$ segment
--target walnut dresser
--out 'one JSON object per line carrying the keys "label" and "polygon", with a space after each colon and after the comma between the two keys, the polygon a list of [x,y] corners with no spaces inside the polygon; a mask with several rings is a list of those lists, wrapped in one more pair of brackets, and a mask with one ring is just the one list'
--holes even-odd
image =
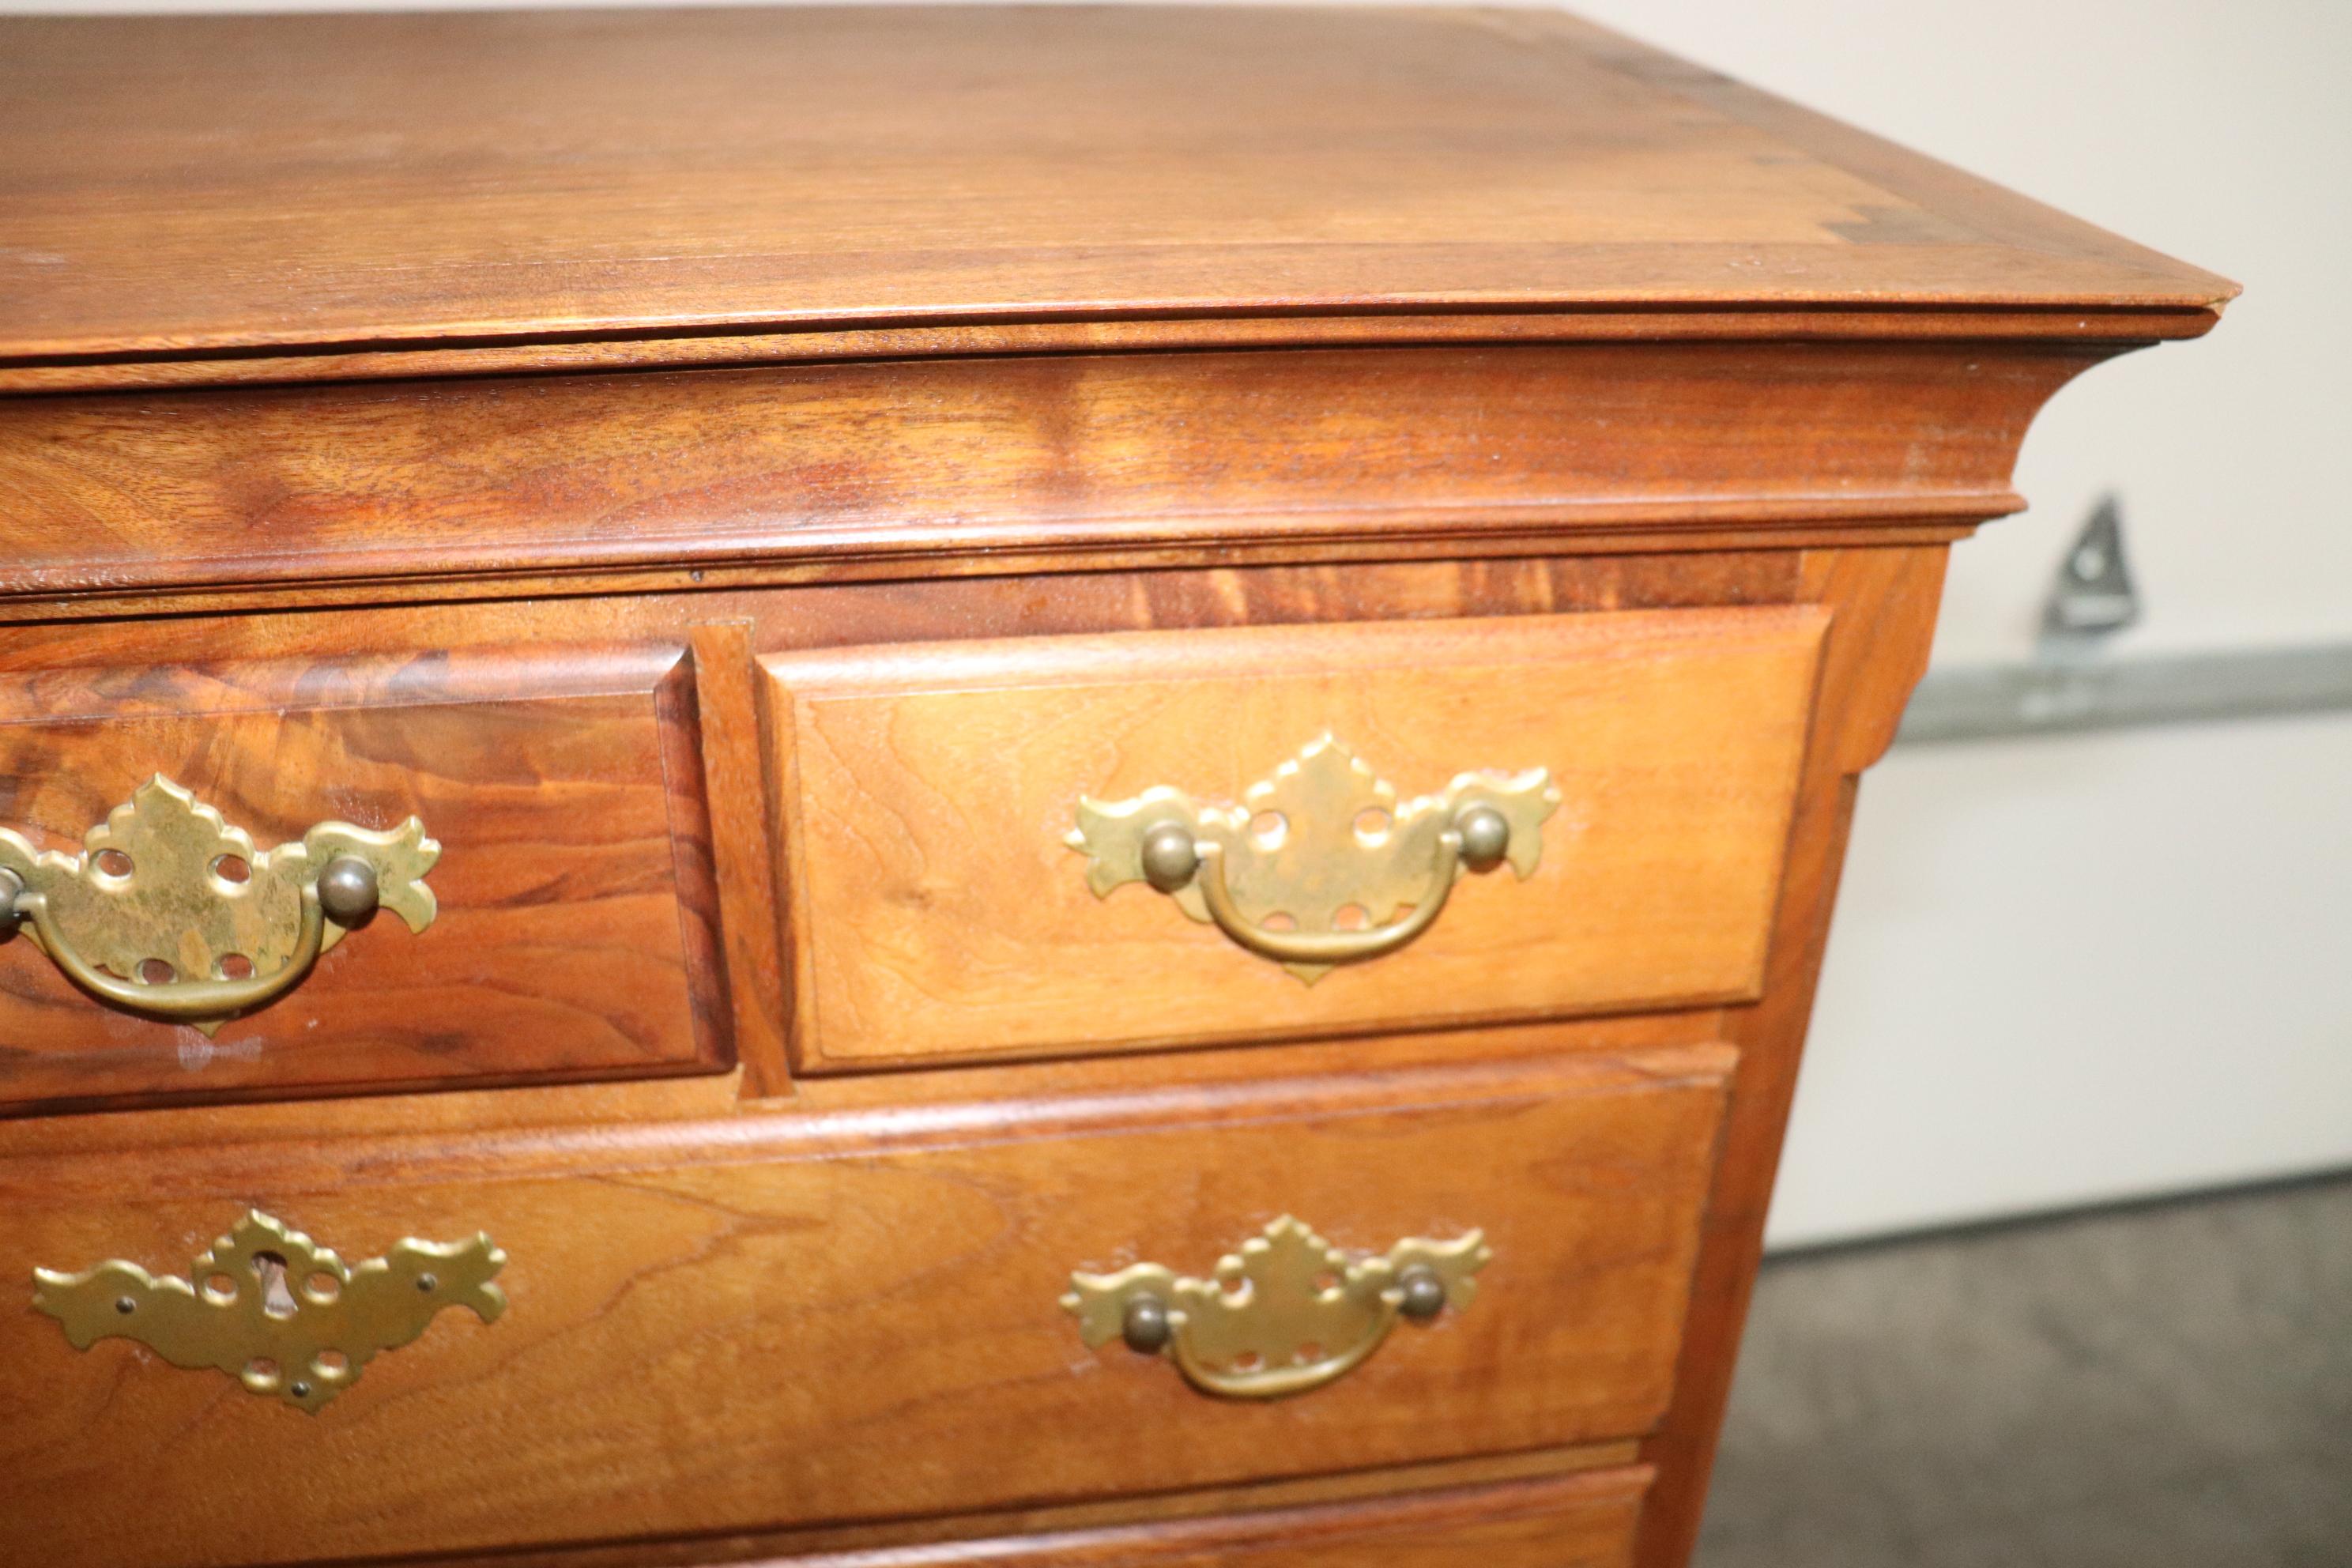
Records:
{"label": "walnut dresser", "polygon": [[1021,8],[5,21],[0,40],[0,1560],[62,1568],[402,1562],[553,1568],[652,1565],[1674,1568],[1692,1551],[1854,795],[1924,665],[1948,546],[2004,512],[2019,440],[2051,393],[2108,356],[2211,327],[2232,285],[1799,109],[1554,13]]}

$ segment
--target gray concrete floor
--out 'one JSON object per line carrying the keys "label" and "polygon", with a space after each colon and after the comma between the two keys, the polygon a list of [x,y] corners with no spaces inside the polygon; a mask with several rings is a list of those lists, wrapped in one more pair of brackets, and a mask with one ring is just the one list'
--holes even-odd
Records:
{"label": "gray concrete floor", "polygon": [[1723,1441],[1697,1568],[2352,1568],[2352,1180],[2337,1180],[1770,1260],[1759,1285]]}

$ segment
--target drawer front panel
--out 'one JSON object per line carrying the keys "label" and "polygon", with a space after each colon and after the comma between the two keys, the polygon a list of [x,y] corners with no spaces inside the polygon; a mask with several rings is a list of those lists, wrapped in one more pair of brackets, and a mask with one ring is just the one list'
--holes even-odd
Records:
{"label": "drawer front panel", "polygon": [[[1747,999],[1757,995],[1826,616],[1808,606],[1138,634],[867,649],[768,658],[797,986],[796,1055],[810,1071],[993,1054],[1045,1056]],[[1175,897],[1139,879],[1108,887],[1093,846],[1163,809],[1170,791],[1235,823],[1219,880],[1240,889],[1259,842],[1267,887],[1297,891],[1298,910],[1238,910],[1239,938],[1212,919],[1205,868]],[[1458,821],[1491,790],[1517,818],[1502,866],[1450,876],[1430,853],[1438,820]],[[1399,931],[1426,911],[1428,926],[1383,955],[1319,971],[1248,949],[1265,931],[1335,925],[1351,944]]]}
{"label": "drawer front panel", "polygon": [[1590,1474],[1445,1489],[1368,1501],[1268,1510],[1226,1517],[894,1549],[885,1555],[858,1552],[804,1558],[805,1568],[966,1568],[979,1562],[998,1568],[1621,1568],[1631,1563],[1640,1506],[1651,1478],[1647,1468],[1630,1467]]}
{"label": "drawer front panel", "polygon": [[[30,1310],[0,1316],[0,1513],[52,1563],[220,1564],[883,1519],[1090,1500],[1622,1439],[1649,1430],[1666,1405],[1731,1051],[1712,1046],[1328,1078],[1206,1084],[1130,1096],[751,1116],[721,1124],[522,1136],[426,1157],[354,1150],[334,1159],[228,1150],[195,1167],[173,1152],[65,1170],[56,1161],[0,1162],[0,1275],[83,1269],[114,1258],[178,1275],[252,1203],[357,1263],[409,1238],[459,1244],[485,1231],[504,1254],[497,1321],[446,1310],[311,1415],[115,1338],[76,1352],[57,1322]],[[1075,1272],[1108,1273],[1146,1258],[1196,1275],[1288,1213],[1359,1260],[1404,1238],[1480,1236],[1491,1251],[1472,1301],[1396,1329],[1362,1363],[1314,1391],[1271,1401],[1204,1394],[1165,1356],[1086,1342],[1062,1300]],[[157,1170],[187,1168],[175,1197],[156,1199]]]}
{"label": "drawer front panel", "polygon": [[[722,1066],[726,1042],[704,1018],[713,990],[690,680],[676,648],[52,673],[27,683],[0,707],[0,823],[49,858],[82,851],[84,834],[133,799],[139,815],[212,812],[253,846],[236,857],[243,887],[206,887],[163,850],[120,861],[142,902],[107,926],[104,909],[59,939],[37,944],[26,931],[0,946],[0,1106],[18,1112],[186,1099],[256,1097],[682,1071]],[[428,921],[415,931],[391,902],[357,925],[267,1002],[209,1032],[110,1004],[68,978],[49,946],[101,947],[131,914],[152,909],[143,938],[189,965],[154,978],[197,978],[175,942],[263,881],[257,863],[330,821],[383,834],[414,818],[439,851],[422,876]],[[299,925],[298,899],[278,929],[257,911],[247,924],[279,943]],[[259,952],[243,963],[265,979],[287,973]]]}

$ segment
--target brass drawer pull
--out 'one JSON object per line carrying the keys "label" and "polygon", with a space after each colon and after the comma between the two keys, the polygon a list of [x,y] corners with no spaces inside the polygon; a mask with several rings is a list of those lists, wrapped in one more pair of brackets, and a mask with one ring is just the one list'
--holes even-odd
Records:
{"label": "brass drawer pull", "polygon": [[0,827],[0,938],[19,927],[76,985],[102,1001],[146,1017],[194,1026],[206,1033],[282,995],[303,979],[319,957],[381,908],[390,909],[419,933],[434,921],[437,902],[423,880],[440,853],[416,817],[386,833],[329,820],[312,826],[301,839],[259,854],[250,836],[178,785],[157,774],[87,835],[80,856],[36,851],[24,837]]}
{"label": "brass drawer pull", "polygon": [[1299,1221],[1286,1215],[1218,1264],[1208,1279],[1178,1277],[1163,1266],[1143,1262],[1110,1275],[1075,1274],[1062,1305],[1079,1319],[1082,1339],[1092,1349],[1118,1337],[1136,1352],[1166,1355],[1195,1389],[1223,1397],[1259,1399],[1298,1394],[1325,1385],[1358,1366],[1383,1342],[1401,1317],[1423,1322],[1471,1302],[1476,1273],[1492,1257],[1480,1231],[1447,1243],[1412,1238],[1398,1242],[1384,1257],[1352,1262]]}
{"label": "brass drawer pull", "polygon": [[1202,804],[1166,784],[1118,803],[1081,799],[1068,844],[1088,855],[1087,883],[1098,898],[1132,880],[1165,892],[1193,920],[1214,923],[1234,942],[1311,984],[1337,965],[1371,959],[1401,949],[1433,924],[1463,871],[1485,872],[1507,862],[1523,881],[1541,858],[1541,828],[1561,799],[1547,771],[1461,773],[1441,794],[1400,803],[1395,790],[1328,733],[1246,790],[1241,806]]}
{"label": "brass drawer pull", "polygon": [[221,1370],[256,1394],[275,1397],[313,1415],[357,1379],[368,1360],[415,1340],[445,1307],[466,1306],[488,1324],[503,1312],[506,1297],[492,1281],[507,1259],[485,1234],[453,1245],[403,1239],[386,1256],[352,1266],[281,1222],[255,1209],[194,1261],[190,1279],[154,1277],[135,1263],[112,1259],[74,1275],[36,1268],[35,1308],[58,1321],[77,1351],[108,1336],[132,1339],[176,1367]]}

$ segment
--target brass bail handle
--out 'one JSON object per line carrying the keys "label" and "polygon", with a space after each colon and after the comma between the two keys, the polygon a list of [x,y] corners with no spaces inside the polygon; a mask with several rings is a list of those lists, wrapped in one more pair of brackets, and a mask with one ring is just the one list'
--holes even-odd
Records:
{"label": "brass bail handle", "polygon": [[438,909],[423,879],[440,852],[414,816],[397,829],[379,832],[332,820],[315,825],[298,839],[266,852],[194,795],[157,774],[87,835],[80,856],[37,852],[23,836],[0,827],[0,939],[22,931],[79,989],[103,1003],[145,1017],[215,1031],[228,1020],[277,1000],[303,981],[324,953],[384,908],[396,912],[415,932],[430,925]]}
{"label": "brass bail handle", "polygon": [[1547,769],[1480,769],[1459,773],[1438,794],[1407,800],[1327,732],[1244,791],[1240,804],[1202,802],[1165,784],[1119,802],[1081,798],[1067,845],[1087,855],[1087,884],[1099,898],[1137,880],[1165,895],[1190,919],[1214,925],[1238,947],[1276,963],[1310,985],[1336,967],[1394,953],[1431,929],[1446,907],[1458,879],[1508,865],[1520,881],[1534,874],[1542,855],[1542,828],[1562,799]]}
{"label": "brass bail handle", "polygon": [[1198,879],[1202,898],[1219,930],[1246,950],[1282,963],[1335,965],[1380,957],[1403,947],[1433,924],[1446,904],[1461,867],[1483,873],[1500,864],[1508,849],[1510,825],[1499,811],[1483,805],[1464,811],[1436,837],[1427,886],[1405,918],[1361,931],[1280,931],[1252,921],[1236,907],[1225,879],[1223,847],[1213,840],[1199,840],[1182,823],[1162,823],[1146,835],[1141,849],[1146,881],[1161,892],[1174,893]]}
{"label": "brass bail handle", "polygon": [[28,923],[58,968],[84,991],[116,1006],[163,1021],[188,1022],[235,1016],[259,1007],[291,988],[308,974],[321,952],[328,921],[347,930],[363,923],[379,907],[380,892],[375,868],[354,857],[336,858],[299,886],[300,915],[295,942],[288,961],[270,973],[235,980],[213,979],[151,984],[112,977],[77,951],[52,914],[47,895],[29,890],[16,872],[0,868],[0,931]]}
{"label": "brass bail handle", "polygon": [[1237,1399],[1281,1398],[1323,1387],[1363,1364],[1402,1321],[1423,1324],[1469,1305],[1476,1291],[1474,1277],[1492,1257],[1480,1232],[1447,1242],[1407,1237],[1382,1256],[1354,1261],[1300,1222],[1286,1215],[1220,1262],[1207,1279],[1180,1277],[1158,1263],[1139,1263],[1112,1275],[1075,1274],[1062,1305],[1079,1320],[1081,1337],[1091,1349],[1118,1339],[1132,1352],[1166,1358],[1193,1388],[1214,1396]]}

